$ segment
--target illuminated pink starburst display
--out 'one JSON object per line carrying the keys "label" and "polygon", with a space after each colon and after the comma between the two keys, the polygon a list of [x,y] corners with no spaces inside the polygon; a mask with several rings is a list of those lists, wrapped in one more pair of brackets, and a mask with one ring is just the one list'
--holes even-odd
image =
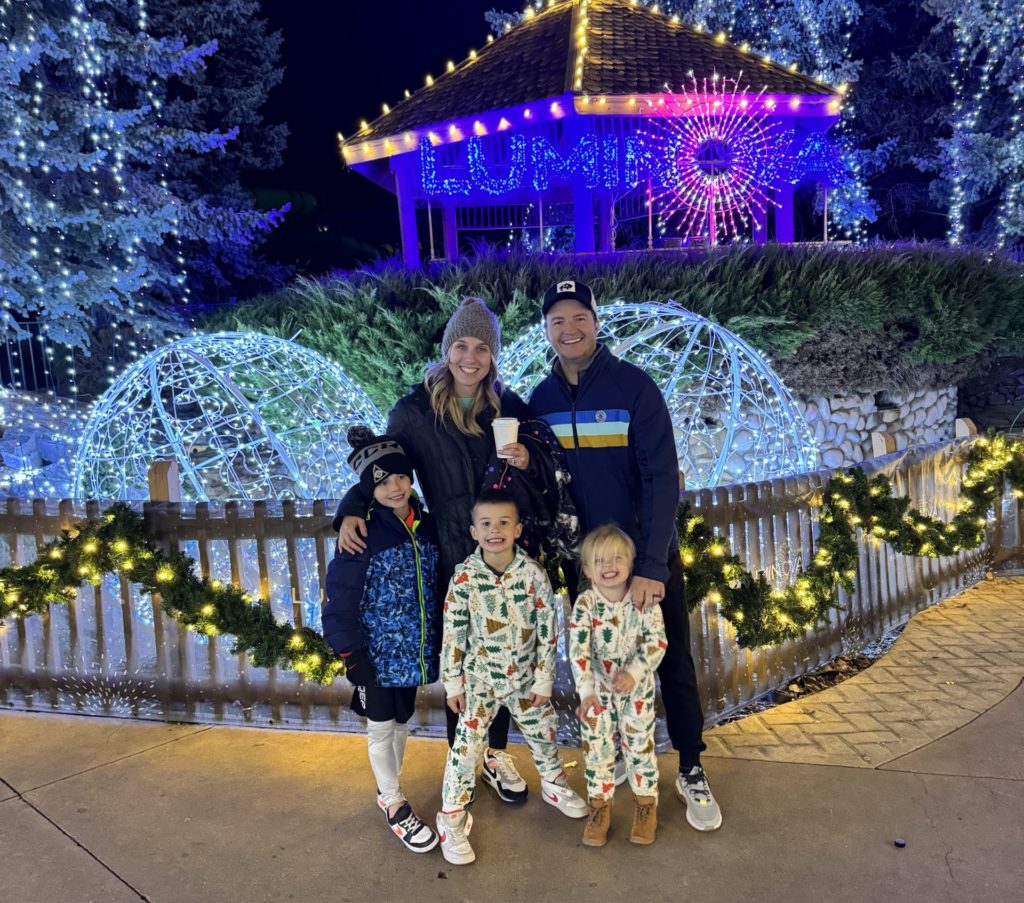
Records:
{"label": "illuminated pink starburst display", "polygon": [[676,229],[688,237],[705,236],[712,243],[747,233],[757,227],[756,212],[761,214],[774,203],[770,195],[773,160],[778,153],[777,144],[785,129],[772,119],[776,102],[741,86],[739,80],[716,77],[692,80],[689,90],[665,95],[656,120],[652,121],[648,136],[659,145],[670,176],[651,186],[651,203],[667,223],[677,218]]}

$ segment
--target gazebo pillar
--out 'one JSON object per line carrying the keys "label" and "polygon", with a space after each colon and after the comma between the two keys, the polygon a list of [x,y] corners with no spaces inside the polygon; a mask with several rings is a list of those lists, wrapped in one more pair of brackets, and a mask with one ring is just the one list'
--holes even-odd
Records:
{"label": "gazebo pillar", "polygon": [[612,214],[614,199],[610,193],[602,192],[597,198],[597,250],[602,253],[608,253],[612,251]]}
{"label": "gazebo pillar", "polygon": [[458,256],[458,236],[456,206],[452,203],[443,205],[442,214],[444,249],[445,257],[449,260],[455,260]]}
{"label": "gazebo pillar", "polygon": [[416,198],[418,187],[418,174],[416,164],[416,155],[410,153],[392,157],[391,164],[395,179],[395,189],[398,206],[400,234],[402,246],[403,265],[409,269],[418,269],[421,264],[416,213]]}
{"label": "gazebo pillar", "polygon": [[775,241],[779,243],[793,243],[795,238],[794,203],[795,187],[791,184],[786,182],[775,185],[776,208],[775,213]]}
{"label": "gazebo pillar", "polygon": [[594,216],[593,191],[582,186],[574,186],[572,190],[574,217],[575,245],[575,251],[581,253],[591,253],[595,251],[594,230]]}

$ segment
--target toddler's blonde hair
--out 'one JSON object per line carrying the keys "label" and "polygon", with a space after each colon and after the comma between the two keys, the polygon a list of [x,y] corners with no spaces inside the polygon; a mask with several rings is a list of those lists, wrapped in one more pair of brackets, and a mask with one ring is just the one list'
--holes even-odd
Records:
{"label": "toddler's blonde hair", "polygon": [[635,560],[636,550],[635,543],[627,533],[614,524],[607,524],[592,530],[583,540],[580,547],[580,560],[584,568],[593,571],[595,560],[608,552],[621,552],[626,554],[629,560],[629,568],[631,572]]}

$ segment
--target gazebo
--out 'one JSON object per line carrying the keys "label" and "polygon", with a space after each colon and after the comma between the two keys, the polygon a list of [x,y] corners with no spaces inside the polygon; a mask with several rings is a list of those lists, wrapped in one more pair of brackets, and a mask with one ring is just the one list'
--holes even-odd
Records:
{"label": "gazebo", "polygon": [[529,10],[523,22],[426,82],[421,88],[340,143],[345,164],[397,195],[404,262],[411,268],[421,264],[417,219],[422,211],[427,217],[431,257],[435,255],[434,220],[440,218],[445,256],[457,256],[459,232],[536,228],[542,248],[546,227],[572,226],[575,252],[613,251],[617,223],[646,217],[648,248],[655,245],[655,217],[675,232],[675,243],[714,244],[724,239],[794,242],[794,190],[807,179],[824,185],[826,229],[828,188],[843,180],[843,165],[826,133],[839,117],[842,91],[728,42],[724,34],[710,35],[632,0],[551,0],[542,11]]}

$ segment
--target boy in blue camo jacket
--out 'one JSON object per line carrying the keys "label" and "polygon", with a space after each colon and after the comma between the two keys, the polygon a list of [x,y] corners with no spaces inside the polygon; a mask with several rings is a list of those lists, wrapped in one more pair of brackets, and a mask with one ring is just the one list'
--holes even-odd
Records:
{"label": "boy in blue camo jacket", "polygon": [[354,686],[352,710],[367,719],[368,754],[378,788],[377,803],[393,833],[413,852],[429,852],[438,842],[437,834],[413,812],[399,785],[410,716],[414,713],[417,687],[437,681],[440,640],[440,609],[436,587],[439,550],[432,522],[412,494],[412,466],[399,444],[386,436],[377,437],[365,426],[351,428],[347,438],[354,451],[349,459],[366,495],[374,497],[367,518],[366,550],[356,555],[338,551],[327,569],[326,600],[322,618],[325,639],[344,660],[348,678]]}

